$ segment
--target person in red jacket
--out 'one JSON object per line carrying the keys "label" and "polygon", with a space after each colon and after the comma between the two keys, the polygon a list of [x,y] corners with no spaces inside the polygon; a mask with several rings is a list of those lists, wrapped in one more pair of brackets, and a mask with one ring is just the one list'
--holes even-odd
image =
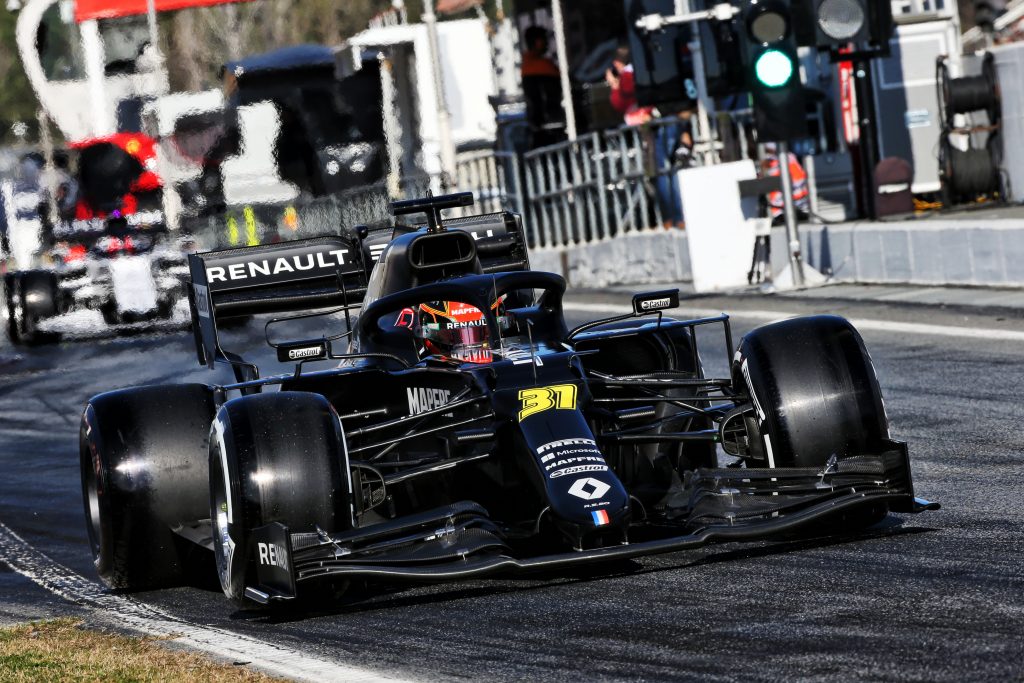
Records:
{"label": "person in red jacket", "polygon": [[622,45],[617,48],[611,67],[605,72],[605,79],[611,89],[610,100],[611,106],[623,116],[627,125],[638,125],[648,122],[653,116],[653,107],[639,107],[635,90],[635,77],[628,46]]}

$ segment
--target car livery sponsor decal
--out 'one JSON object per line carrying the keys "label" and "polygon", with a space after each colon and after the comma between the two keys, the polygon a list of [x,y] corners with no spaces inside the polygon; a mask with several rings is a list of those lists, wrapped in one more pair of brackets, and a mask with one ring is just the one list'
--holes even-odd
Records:
{"label": "car livery sponsor decal", "polygon": [[604,472],[609,470],[601,451],[597,448],[595,440],[586,438],[574,438],[550,442],[537,448],[537,453],[540,457],[542,466],[548,478],[553,479],[569,475],[591,472]]}
{"label": "car livery sponsor decal", "polygon": [[519,347],[505,346],[502,352],[503,357],[508,360],[512,361],[513,365],[518,365],[534,363],[541,368],[544,364],[542,358],[534,352],[532,352],[528,349]]}
{"label": "car livery sponsor decal", "polygon": [[257,545],[259,563],[263,565],[275,566],[287,571],[289,569],[288,564],[288,555],[287,551],[283,546],[276,544],[259,542]]}
{"label": "car livery sponsor decal", "polygon": [[407,391],[409,411],[409,415],[416,415],[445,405],[450,401],[451,391],[446,389],[439,389],[420,387],[408,387]]}
{"label": "car livery sponsor decal", "polygon": [[577,386],[570,384],[538,388],[520,390],[518,397],[522,402],[522,408],[518,415],[520,423],[529,416],[552,409],[574,410],[576,406],[577,394]]}
{"label": "car livery sponsor decal", "polygon": [[603,497],[611,488],[609,485],[599,480],[591,478],[583,478],[575,481],[570,487],[568,491],[569,494],[584,500],[595,500]]}
{"label": "car livery sponsor decal", "polygon": [[314,346],[288,350],[288,354],[289,360],[297,360],[318,357],[323,351],[323,346]]}
{"label": "car livery sponsor decal", "polygon": [[349,252],[345,247],[326,251],[311,252],[235,263],[225,266],[208,266],[206,270],[209,283],[238,281],[253,278],[267,277],[285,274],[294,274],[317,269],[332,269],[346,264],[346,257]]}
{"label": "car livery sponsor decal", "polygon": [[595,525],[600,526],[609,524],[610,520],[607,510],[597,510],[595,511],[591,511],[591,515]]}
{"label": "car livery sponsor decal", "polygon": [[633,297],[633,308],[636,315],[666,310],[679,307],[680,302],[678,289],[674,290],[667,290],[655,292],[650,292],[638,294]]}
{"label": "car livery sponsor decal", "polygon": [[[594,463],[596,464],[578,465],[564,468],[550,473],[549,478],[553,479],[569,475],[587,473],[608,471],[607,465]],[[596,459],[591,456],[585,459]]]}
{"label": "car livery sponsor decal", "polygon": [[671,299],[667,298],[661,298],[663,299],[647,300],[641,302],[641,306],[642,310],[660,310],[671,306]]}
{"label": "car livery sponsor decal", "polygon": [[301,361],[305,360],[326,359],[329,355],[329,350],[328,345],[325,341],[309,340],[305,341],[293,342],[279,345],[277,349],[277,354],[279,362]]}
{"label": "car livery sponsor decal", "polygon": [[193,284],[195,305],[198,315],[209,318],[210,316],[208,289],[205,285]]}

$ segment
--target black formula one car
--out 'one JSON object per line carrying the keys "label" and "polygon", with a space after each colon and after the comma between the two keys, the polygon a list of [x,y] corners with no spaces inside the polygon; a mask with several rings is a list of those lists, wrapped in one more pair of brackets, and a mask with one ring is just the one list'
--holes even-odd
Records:
{"label": "black formula one car", "polygon": [[[86,515],[97,571],[109,585],[126,589],[179,584],[197,558],[196,546],[212,550],[224,593],[241,603],[276,603],[365,580],[443,580],[571,566],[694,548],[711,543],[859,530],[894,512],[918,512],[939,507],[914,497],[906,445],[890,439],[879,385],[860,336],[844,318],[824,316],[797,318],[755,329],[733,348],[728,316],[675,321],[664,314],[679,305],[678,290],[637,294],[630,314],[567,329],[561,301],[567,284],[559,275],[530,271],[520,219],[507,213],[441,221],[440,210],[473,202],[464,194],[395,203],[395,214],[427,212],[429,226],[397,233],[373,262],[366,232],[190,256],[193,321],[200,363],[231,365],[237,382],[221,386],[190,384],[130,388],[95,396],[82,416],[80,452]],[[256,366],[221,346],[216,323],[221,316],[312,311],[268,322],[268,341],[295,370],[262,379]],[[275,341],[271,332],[295,318],[333,314],[339,333],[306,340]],[[697,338],[715,326],[722,329],[732,370],[729,377],[706,377]]]}

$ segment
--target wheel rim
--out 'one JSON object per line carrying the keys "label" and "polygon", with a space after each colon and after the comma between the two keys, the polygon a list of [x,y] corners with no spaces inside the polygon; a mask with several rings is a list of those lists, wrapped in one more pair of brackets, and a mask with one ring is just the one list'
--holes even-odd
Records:
{"label": "wheel rim", "polygon": [[215,558],[219,579],[222,587],[226,592],[230,586],[231,567],[234,556],[235,544],[230,535],[229,500],[230,495],[223,447],[218,439],[216,456],[211,464],[211,517]]}
{"label": "wheel rim", "polygon": [[99,466],[98,456],[93,454],[90,448],[83,456],[83,478],[84,488],[83,495],[86,511],[87,531],[94,560],[99,558],[100,552],[101,524],[97,470]]}

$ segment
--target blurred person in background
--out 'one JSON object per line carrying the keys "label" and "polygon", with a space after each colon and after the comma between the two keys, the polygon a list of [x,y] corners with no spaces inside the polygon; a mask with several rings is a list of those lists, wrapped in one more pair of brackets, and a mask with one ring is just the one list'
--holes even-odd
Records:
{"label": "blurred person in background", "polygon": [[605,79],[611,89],[610,96],[610,102],[613,108],[622,115],[627,125],[640,125],[653,119],[654,111],[652,107],[640,107],[638,103],[635,88],[635,77],[631,59],[629,47],[621,44],[617,49],[611,65],[605,72]]}
{"label": "blurred person in background", "polygon": [[[808,179],[807,174],[794,153],[788,152],[788,159],[789,170],[793,191],[793,201],[800,220],[806,220],[810,212]],[[781,175],[777,144],[768,142],[765,146],[766,157],[762,162],[762,174],[767,177]],[[784,197],[781,190],[768,194],[768,208],[774,225],[781,225],[785,223],[784,210]]]}
{"label": "blurred person in background", "polygon": [[[685,110],[678,113],[676,120],[657,124],[652,131],[644,131],[644,144],[648,151],[649,175],[654,176],[657,199],[664,228],[685,228],[680,188],[677,171],[688,166],[693,143],[690,122],[690,112]],[[643,107],[639,105],[636,93],[634,70],[628,45],[620,45],[617,49],[610,68],[605,72],[605,79],[611,89],[610,96],[611,106],[622,115],[625,123],[632,126],[645,125],[661,115],[654,107]]]}
{"label": "blurred person in background", "polygon": [[691,167],[693,142],[691,119],[693,113],[689,110],[682,110],[675,115],[675,119],[658,123],[650,140],[650,145],[653,149],[653,162],[656,192],[664,228],[669,229],[674,228],[685,229],[685,225],[678,171]]}
{"label": "blurred person in background", "polygon": [[79,187],[71,168],[69,155],[66,151],[60,150],[54,153],[54,164],[56,176],[56,199],[58,212],[61,220],[69,221],[74,218],[79,192]]}
{"label": "blurred person in background", "polygon": [[522,55],[521,70],[521,80],[527,107],[527,118],[531,134],[531,149],[557,143],[565,140],[565,113],[562,104],[562,95],[559,68],[547,55],[549,44],[547,30],[540,26],[531,26],[524,31],[524,40],[526,47]]}
{"label": "blurred person in background", "polygon": [[[6,259],[10,252],[10,247],[8,235],[7,199],[8,187],[5,186],[6,180],[0,179],[0,259]],[[5,272],[4,263],[0,262],[0,273]]]}

